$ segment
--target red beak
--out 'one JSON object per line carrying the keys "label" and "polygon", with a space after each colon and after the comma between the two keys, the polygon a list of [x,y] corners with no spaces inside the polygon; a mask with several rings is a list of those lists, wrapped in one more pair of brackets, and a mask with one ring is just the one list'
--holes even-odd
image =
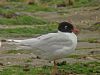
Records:
{"label": "red beak", "polygon": [[71,31],[77,35],[79,34],[79,29],[75,28]]}

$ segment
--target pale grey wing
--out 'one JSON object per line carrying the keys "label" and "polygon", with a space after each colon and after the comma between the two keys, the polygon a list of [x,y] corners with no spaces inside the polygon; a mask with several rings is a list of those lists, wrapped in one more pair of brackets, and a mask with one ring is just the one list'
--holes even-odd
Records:
{"label": "pale grey wing", "polygon": [[[72,41],[68,38],[68,36],[62,34],[57,33],[51,36],[52,36],[41,40],[41,43],[37,46],[37,50],[32,51],[39,56],[46,59],[52,59],[52,58],[55,58],[56,56],[59,56],[60,54],[63,56],[63,54],[67,54],[66,52],[68,51],[68,52],[70,52],[70,49],[71,47],[70,46],[72,46]],[[66,50],[68,50],[66,51]],[[62,54],[62,53],[64,53]]]}
{"label": "pale grey wing", "polygon": [[20,45],[30,46],[39,42],[40,41],[36,38],[30,38],[32,39],[28,39],[22,40],[23,41],[19,42],[19,46]]}
{"label": "pale grey wing", "polygon": [[66,35],[57,33],[56,33],[51,36],[41,40],[40,42],[41,42],[38,47],[40,49],[46,51],[50,51],[48,52],[52,51],[51,52],[64,48],[62,47],[70,47],[68,46],[72,45],[72,41],[70,40],[69,39]]}
{"label": "pale grey wing", "polygon": [[48,33],[50,34],[43,35],[36,38],[27,39],[20,42],[19,45],[21,46],[25,46],[32,47],[30,48],[34,51],[32,52],[39,55],[40,54],[42,54],[48,51],[49,50],[51,50],[52,46],[51,48],[52,42],[52,41],[56,40],[53,38],[57,38],[55,36],[57,35],[54,35],[58,33]]}
{"label": "pale grey wing", "polygon": [[47,35],[43,35],[36,38],[27,39],[23,40],[18,44],[23,45],[34,47],[38,47],[39,45],[44,43],[46,41],[43,41],[53,36],[52,35],[52,34],[45,34]]}

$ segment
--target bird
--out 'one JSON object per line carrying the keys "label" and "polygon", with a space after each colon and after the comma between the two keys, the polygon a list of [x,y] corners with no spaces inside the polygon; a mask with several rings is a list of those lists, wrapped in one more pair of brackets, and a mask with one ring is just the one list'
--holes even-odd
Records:
{"label": "bird", "polygon": [[65,22],[60,22],[58,25],[58,31],[55,33],[50,33],[39,36],[35,38],[31,38],[22,40],[6,39],[6,41],[11,42],[14,44],[18,45],[19,46],[25,46],[25,48],[28,47],[28,48],[33,50],[31,51],[40,58],[43,59],[51,61],[54,61],[54,67],[53,65],[52,75],[56,75],[57,71],[57,61],[55,60],[61,59],[66,57],[66,55],[67,55],[74,52],[77,45],[77,35],[79,31],[80,30],[78,30],[73,26],[74,25],[68,22],[64,21]]}

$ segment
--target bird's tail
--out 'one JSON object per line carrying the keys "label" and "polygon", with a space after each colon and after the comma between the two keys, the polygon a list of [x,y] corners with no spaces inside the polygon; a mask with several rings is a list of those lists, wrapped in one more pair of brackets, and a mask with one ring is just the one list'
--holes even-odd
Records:
{"label": "bird's tail", "polygon": [[0,48],[2,46],[2,42],[8,42],[8,44],[18,44],[23,40],[18,40],[8,39],[4,39],[0,41]]}
{"label": "bird's tail", "polygon": [[18,43],[22,41],[23,40],[19,40],[7,39],[3,39],[5,40],[1,40],[1,42],[14,42]]}
{"label": "bird's tail", "polygon": [[3,46],[2,43],[7,42],[7,44],[14,45],[18,46],[17,47],[16,50],[26,49],[30,49],[32,48],[27,45],[19,44],[24,40],[20,40],[8,39],[4,39],[0,41],[0,47]]}

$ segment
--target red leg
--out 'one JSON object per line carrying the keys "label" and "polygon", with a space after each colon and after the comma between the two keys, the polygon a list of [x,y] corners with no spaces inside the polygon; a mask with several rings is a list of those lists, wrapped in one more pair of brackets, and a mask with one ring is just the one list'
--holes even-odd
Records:
{"label": "red leg", "polygon": [[53,68],[52,73],[51,75],[56,75],[57,71],[57,64],[55,60],[54,59],[54,64]]}

